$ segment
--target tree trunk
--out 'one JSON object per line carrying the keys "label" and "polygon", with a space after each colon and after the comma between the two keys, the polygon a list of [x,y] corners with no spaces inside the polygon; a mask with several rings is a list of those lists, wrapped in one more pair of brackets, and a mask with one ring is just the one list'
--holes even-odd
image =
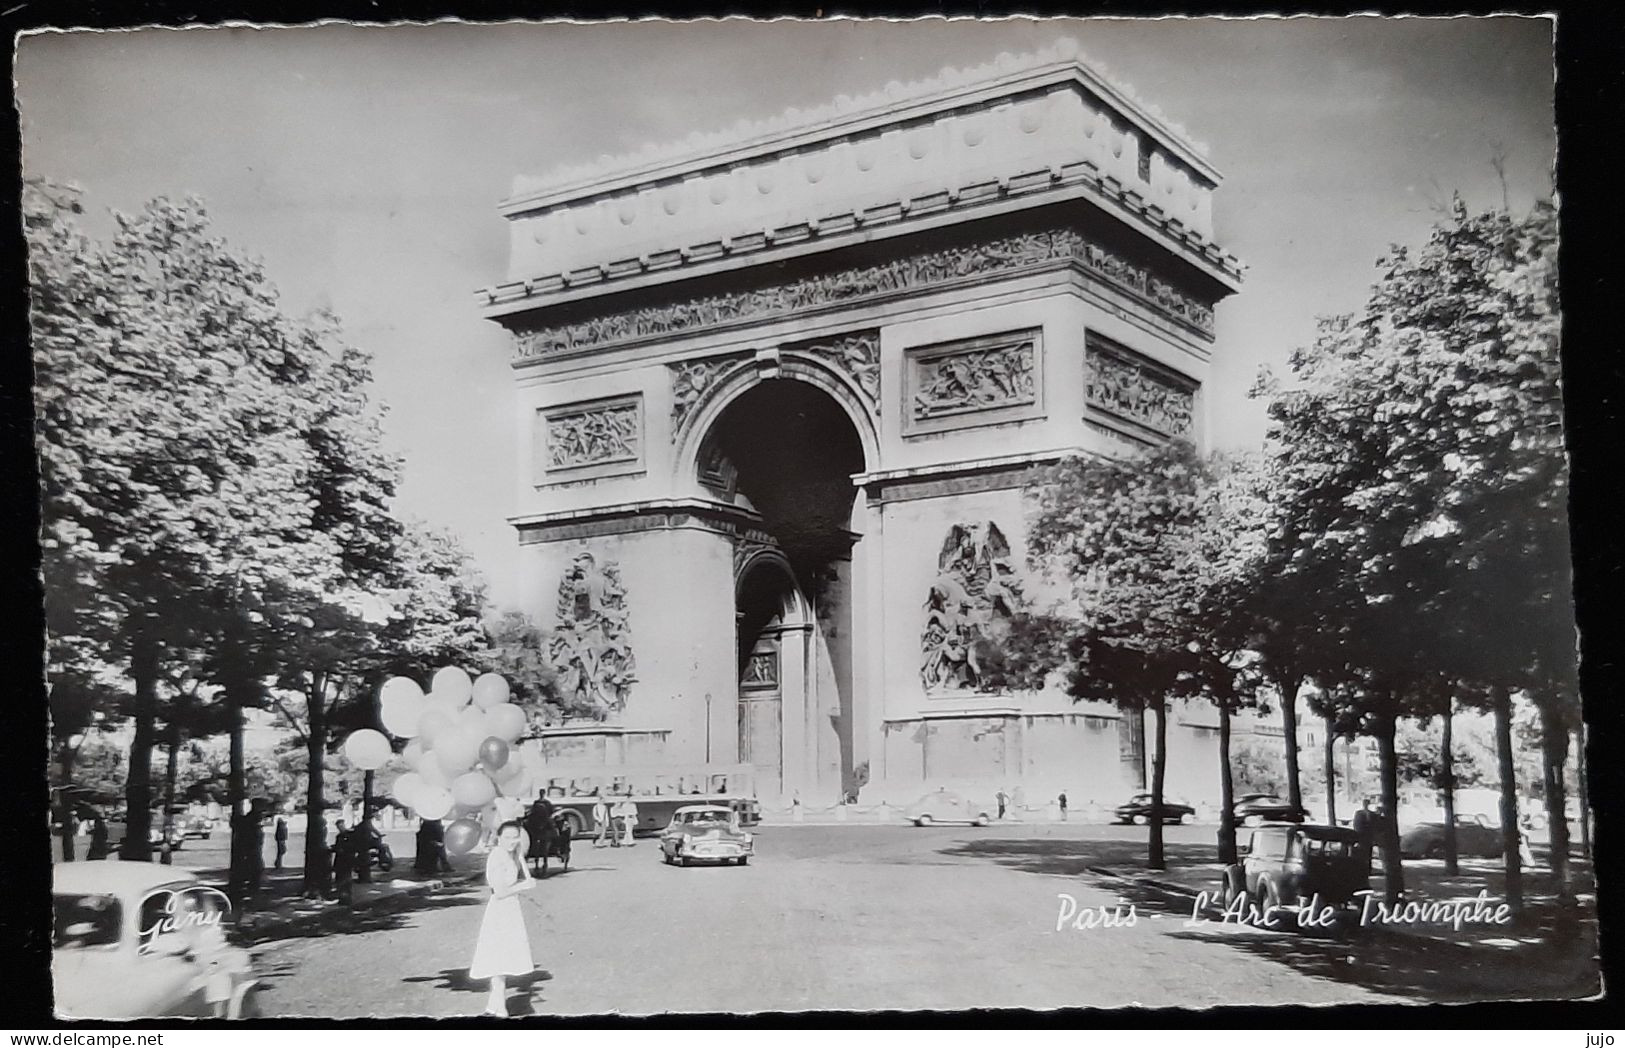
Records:
{"label": "tree trunk", "polygon": [[1149,868],[1156,870],[1166,870],[1163,841],[1163,814],[1162,810],[1166,765],[1166,699],[1159,697],[1153,704],[1155,740],[1156,746],[1152,767],[1152,816],[1150,822],[1149,847]]}
{"label": "tree trunk", "polygon": [[324,816],[324,763],[326,732],[324,685],[319,674],[310,674],[307,693],[307,795],[303,892],[307,897],[320,898],[329,891],[331,870],[326,843],[326,824]]}
{"label": "tree trunk", "polygon": [[1557,883],[1559,898],[1565,902],[1573,902],[1569,860],[1570,836],[1566,815],[1567,793],[1565,774],[1569,736],[1559,703],[1560,697],[1549,694],[1537,703],[1542,725],[1542,749],[1544,788],[1549,830],[1549,866]]}
{"label": "tree trunk", "polygon": [[1397,826],[1398,794],[1398,774],[1395,735],[1397,719],[1392,712],[1393,700],[1391,696],[1387,700],[1387,710],[1377,718],[1376,737],[1379,745],[1381,789],[1383,812],[1378,827],[1379,838],[1383,852],[1384,892],[1385,901],[1391,906],[1397,904],[1403,896],[1404,888],[1399,836]]}
{"label": "tree trunk", "polygon": [[1221,803],[1219,838],[1219,861],[1227,865],[1237,862],[1236,828],[1234,818],[1234,791],[1231,758],[1232,725],[1230,707],[1228,701],[1219,701],[1218,706]]}
{"label": "tree trunk", "polygon": [[[58,810],[63,827],[62,850],[63,861],[76,861],[75,804],[66,788],[59,795]],[[61,774],[61,781],[64,787],[72,786],[76,757],[76,748],[64,740],[59,755]]]}
{"label": "tree trunk", "polygon": [[1282,672],[1276,675],[1276,684],[1280,694],[1282,724],[1284,736],[1288,800],[1296,809],[1302,809],[1302,799],[1297,730],[1296,706],[1298,694],[1301,689],[1302,675]]}
{"label": "tree trunk", "polygon": [[[369,769],[363,773],[363,794],[360,826],[364,829],[370,825],[369,821],[372,811],[375,773]],[[361,851],[356,872],[356,880],[364,883],[371,882],[370,838],[366,833],[358,837],[361,842]]]}
{"label": "tree trunk", "polygon": [[1493,690],[1491,699],[1500,779],[1500,810],[1502,826],[1506,902],[1512,914],[1521,915],[1523,904],[1517,794],[1511,726],[1511,702],[1508,688],[1498,685]]}
{"label": "tree trunk", "polygon": [[244,781],[243,724],[242,709],[235,687],[226,687],[223,697],[227,707],[229,758],[227,781],[228,804],[231,812],[230,824],[230,875],[231,895],[235,904],[241,906],[246,896],[251,873],[250,867],[251,829],[244,807]]}
{"label": "tree trunk", "polygon": [[164,794],[163,839],[160,845],[162,864],[172,864],[172,851],[170,842],[173,838],[173,812],[175,787],[178,770],[178,749],[180,742],[180,733],[177,724],[172,722],[166,726],[166,743],[167,753]]}
{"label": "tree trunk", "polygon": [[134,730],[125,789],[126,835],[120,846],[120,858],[132,861],[150,861],[151,799],[151,762],[154,743],[160,656],[159,645],[137,627],[132,638],[131,675],[134,687],[132,718]]}
{"label": "tree trunk", "polygon": [[1336,736],[1334,730],[1335,721],[1332,716],[1323,717],[1325,728],[1324,753],[1326,788],[1327,825],[1337,826],[1337,808],[1336,801],[1337,781],[1335,763],[1335,748]]}
{"label": "tree trunk", "polygon": [[1583,721],[1575,730],[1575,748],[1577,768],[1577,793],[1580,812],[1579,822],[1583,855],[1587,862],[1592,862],[1592,848],[1588,780],[1588,763],[1586,749],[1586,733]]}
{"label": "tree trunk", "polygon": [[1448,876],[1456,876],[1459,871],[1459,854],[1455,814],[1455,782],[1453,758],[1453,697],[1446,695],[1441,716],[1441,737],[1440,786],[1444,816],[1445,871]]}

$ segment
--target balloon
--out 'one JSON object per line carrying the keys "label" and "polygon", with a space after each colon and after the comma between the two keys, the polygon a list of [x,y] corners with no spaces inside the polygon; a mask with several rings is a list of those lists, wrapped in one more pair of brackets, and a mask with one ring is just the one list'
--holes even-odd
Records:
{"label": "balloon", "polygon": [[404,700],[410,702],[420,702],[424,700],[424,692],[417,682],[405,676],[395,676],[385,681],[380,690],[380,703],[386,705],[394,701]]}
{"label": "balloon", "polygon": [[447,789],[431,786],[419,791],[415,799],[414,810],[419,817],[428,820],[441,819],[450,812],[453,804],[453,797]]}
{"label": "balloon", "polygon": [[482,709],[488,709],[494,706],[507,703],[510,695],[510,687],[505,678],[495,673],[487,673],[480,676],[473,684],[473,704]]}
{"label": "balloon", "polygon": [[401,738],[411,738],[419,734],[423,715],[428,705],[422,698],[398,698],[392,699],[386,698],[381,705],[380,718],[384,728],[392,735]]}
{"label": "balloon", "polygon": [[382,733],[370,728],[364,728],[350,733],[344,744],[345,756],[358,768],[368,771],[375,770],[387,762],[392,753],[389,741]]}
{"label": "balloon", "polygon": [[485,713],[485,728],[490,734],[510,743],[515,743],[528,727],[524,711],[510,703],[504,703],[489,708]]}
{"label": "balloon", "polygon": [[481,739],[490,734],[485,712],[478,707],[472,705],[462,708],[458,715],[457,720],[458,728],[466,728],[479,732]]}
{"label": "balloon", "polygon": [[535,791],[534,779],[528,768],[521,767],[520,772],[499,782],[498,785],[503,795],[521,799],[526,798]]}
{"label": "balloon", "polygon": [[451,780],[469,770],[474,764],[478,754],[479,740],[460,734],[454,734],[442,741],[441,746],[434,751],[436,762],[443,773]]}
{"label": "balloon", "polygon": [[473,683],[466,672],[456,667],[445,667],[435,673],[432,682],[431,691],[439,698],[453,702],[459,706],[466,704],[472,696]]}
{"label": "balloon", "polygon": [[479,752],[479,761],[489,771],[494,771],[504,766],[508,763],[510,755],[508,744],[501,738],[494,736],[489,736],[482,742]]}
{"label": "balloon", "polygon": [[449,732],[454,726],[455,720],[436,704],[428,704],[418,723],[418,737],[424,741],[426,746],[436,746],[442,736]]}
{"label": "balloon", "polygon": [[425,759],[426,749],[421,740],[413,739],[404,746],[401,756],[407,765],[415,772],[419,770]]}
{"label": "balloon", "polygon": [[479,841],[482,835],[482,828],[476,820],[468,818],[459,818],[445,828],[443,838],[448,853],[460,855],[470,851]]}
{"label": "balloon", "polygon": [[459,776],[452,784],[452,795],[459,804],[472,808],[484,807],[495,797],[496,790],[489,777],[482,772],[472,771]]}
{"label": "balloon", "polygon": [[410,808],[416,806],[416,798],[430,788],[423,778],[415,772],[407,772],[398,777],[391,786],[391,794],[396,800]]}
{"label": "balloon", "polygon": [[450,779],[440,766],[437,760],[426,756],[417,769],[419,775],[426,785],[435,789],[449,790]]}
{"label": "balloon", "polygon": [[487,768],[487,773],[492,777],[493,781],[500,782],[510,778],[524,770],[525,766],[521,760],[513,759],[513,755],[510,751],[509,759],[497,768]]}

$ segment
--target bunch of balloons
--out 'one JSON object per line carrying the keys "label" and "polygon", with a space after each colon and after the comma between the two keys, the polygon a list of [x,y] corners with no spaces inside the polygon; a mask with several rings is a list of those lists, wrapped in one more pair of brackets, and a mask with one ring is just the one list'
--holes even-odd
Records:
{"label": "bunch of balloons", "polygon": [[[411,770],[397,778],[391,789],[393,797],[423,819],[442,819],[455,810],[461,817],[447,827],[443,838],[449,852],[468,852],[481,838],[481,823],[466,816],[487,809],[498,795],[524,799],[536,790],[531,773],[519,758],[516,743],[527,727],[522,709],[509,702],[509,683],[499,674],[487,673],[474,680],[460,668],[447,667],[435,672],[428,695],[411,678],[395,677],[385,682],[380,692],[381,722],[390,734],[407,740],[402,755]],[[347,737],[343,751],[354,765],[366,771],[381,767],[394,751],[387,737],[374,729],[360,729]]]}

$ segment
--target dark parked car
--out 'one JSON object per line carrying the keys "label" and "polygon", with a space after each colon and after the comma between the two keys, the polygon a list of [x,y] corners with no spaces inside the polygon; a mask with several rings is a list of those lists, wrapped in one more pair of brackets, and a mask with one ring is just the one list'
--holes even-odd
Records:
{"label": "dark parked car", "polygon": [[1318,901],[1317,913],[1335,909],[1347,920],[1359,892],[1369,889],[1369,870],[1365,856],[1360,854],[1358,834],[1348,828],[1309,824],[1280,823],[1255,827],[1241,849],[1241,860],[1225,868],[1222,896],[1226,908],[1243,896],[1264,915],[1273,907],[1289,916],[1299,917],[1312,900]]}
{"label": "dark parked car", "polygon": [[1304,822],[1308,817],[1308,811],[1300,806],[1295,807],[1288,800],[1272,794],[1255,793],[1244,795],[1236,799],[1232,808],[1236,822],[1246,825],[1256,825],[1263,822]]}
{"label": "dark parked car", "polygon": [[[1148,793],[1135,794],[1130,800],[1114,809],[1114,823],[1125,824],[1145,825],[1149,823],[1152,813],[1152,795]],[[1195,810],[1192,806],[1164,798],[1162,805],[1162,819],[1163,823],[1186,824],[1194,818]]]}
{"label": "dark parked car", "polygon": [[[1481,815],[1458,815],[1455,820],[1458,855],[1462,857],[1500,857],[1503,853],[1503,839],[1499,828],[1490,826]],[[1424,822],[1413,827],[1401,836],[1401,855],[1406,858],[1443,858],[1445,854],[1445,824],[1441,822]]]}

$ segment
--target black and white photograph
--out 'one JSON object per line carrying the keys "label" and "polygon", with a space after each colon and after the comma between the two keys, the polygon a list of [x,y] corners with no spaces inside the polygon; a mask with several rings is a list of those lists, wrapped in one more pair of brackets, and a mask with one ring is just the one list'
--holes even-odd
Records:
{"label": "black and white photograph", "polygon": [[1560,16],[1366,17],[745,19],[32,29],[15,40],[49,733],[13,742],[49,752],[49,874],[56,1019],[426,1019],[1431,1004],[1594,1000],[1603,990],[1578,640],[1562,366],[1554,48]]}

